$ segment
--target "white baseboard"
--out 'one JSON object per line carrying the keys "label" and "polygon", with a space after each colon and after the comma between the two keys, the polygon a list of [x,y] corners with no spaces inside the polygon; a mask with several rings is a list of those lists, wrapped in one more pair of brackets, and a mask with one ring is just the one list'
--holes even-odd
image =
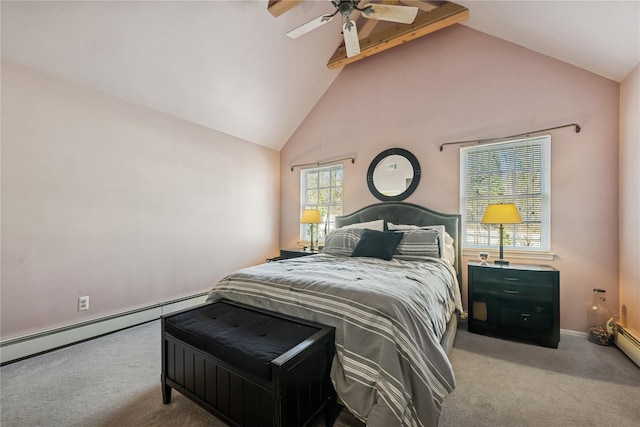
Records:
{"label": "white baseboard", "polygon": [[154,320],[165,314],[191,307],[205,302],[208,292],[203,293],[158,304],[119,314],[39,333],[0,342],[0,364],[3,364],[82,341]]}
{"label": "white baseboard", "polygon": [[562,329],[560,331],[561,335],[565,335],[581,337],[586,338],[588,334],[585,332],[572,330]]}

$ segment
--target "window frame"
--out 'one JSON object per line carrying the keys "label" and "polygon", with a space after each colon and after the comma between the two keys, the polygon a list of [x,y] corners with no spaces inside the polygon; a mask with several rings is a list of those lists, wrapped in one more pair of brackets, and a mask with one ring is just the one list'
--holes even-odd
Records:
{"label": "window frame", "polygon": [[[465,147],[460,149],[460,209],[462,220],[462,233],[461,240],[463,249],[499,249],[499,225],[482,225],[489,230],[487,235],[483,236],[486,240],[477,244],[469,243],[467,238],[469,229],[468,224],[479,224],[481,217],[472,221],[468,221],[467,200],[475,200],[485,206],[489,203],[512,202],[518,206],[525,225],[531,224],[535,226],[539,221],[529,221],[522,211],[523,199],[531,200],[537,196],[540,198],[540,246],[515,245],[519,239],[514,238],[511,242],[505,240],[504,245],[505,251],[533,253],[550,253],[551,245],[551,224],[550,220],[551,204],[551,136],[547,134],[528,138],[515,138],[510,140]],[[515,155],[516,149],[521,147],[534,145],[540,146],[540,169],[535,169],[540,171],[540,193],[518,194],[515,190],[517,186],[517,178],[513,179],[511,195],[491,195],[491,175],[505,174],[504,170],[485,173],[489,187],[486,195],[480,195],[473,197],[467,196],[467,176],[472,175],[467,168],[468,154],[482,152],[495,152],[499,150],[509,149],[514,150],[511,171],[515,174],[519,171],[530,171],[534,169],[517,168],[516,164],[521,158]],[[517,227],[523,229],[521,225],[504,224],[505,234],[516,236]],[[478,176],[484,174],[474,174]]]}
{"label": "window frame", "polygon": [[[323,242],[326,234],[335,228],[335,217],[338,215],[343,215],[344,201],[344,164],[336,164],[304,169],[300,169],[300,218],[304,209],[320,209],[323,220],[323,224],[317,224],[314,233],[314,241]],[[308,176],[313,173],[318,173],[318,183],[317,190],[328,190],[329,196],[329,203],[320,203],[320,198],[318,195],[317,202],[307,200],[308,192],[311,190],[308,185]],[[330,175],[333,170],[339,171],[339,181],[340,185],[338,185],[330,178],[328,186],[320,184],[319,174],[324,171],[328,171]],[[310,240],[309,225],[300,223],[300,241],[305,242]],[[341,197],[339,203],[334,203],[334,191],[332,190],[339,188]]]}

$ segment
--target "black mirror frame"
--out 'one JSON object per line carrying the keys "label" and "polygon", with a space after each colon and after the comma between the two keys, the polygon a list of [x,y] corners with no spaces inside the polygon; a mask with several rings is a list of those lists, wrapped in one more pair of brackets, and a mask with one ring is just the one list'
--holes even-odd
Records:
{"label": "black mirror frame", "polygon": [[[421,171],[419,163],[416,157],[410,152],[401,148],[392,148],[384,151],[377,155],[372,161],[368,169],[367,176],[367,184],[370,191],[376,198],[382,201],[402,201],[411,195],[417,187],[420,181]],[[383,194],[378,191],[373,182],[373,173],[377,165],[385,158],[391,155],[399,155],[406,158],[410,162],[413,169],[413,178],[411,184],[404,192],[394,196],[388,196]]]}

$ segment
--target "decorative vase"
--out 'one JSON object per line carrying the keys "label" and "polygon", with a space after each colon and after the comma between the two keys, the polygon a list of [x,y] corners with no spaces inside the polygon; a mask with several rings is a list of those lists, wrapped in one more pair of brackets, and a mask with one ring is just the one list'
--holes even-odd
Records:
{"label": "decorative vase", "polygon": [[606,290],[595,288],[593,291],[593,301],[588,310],[588,340],[596,344],[603,345],[612,345],[615,337],[615,327],[611,311],[608,308],[606,302]]}

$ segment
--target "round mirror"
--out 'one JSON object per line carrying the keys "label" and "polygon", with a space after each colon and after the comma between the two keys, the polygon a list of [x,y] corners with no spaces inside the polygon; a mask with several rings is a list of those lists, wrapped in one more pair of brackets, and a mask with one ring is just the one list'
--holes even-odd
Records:
{"label": "round mirror", "polygon": [[374,158],[369,167],[367,174],[367,184],[372,194],[378,199],[384,201],[400,201],[405,199],[413,193],[419,183],[420,177],[420,166],[415,156],[408,151],[400,148],[393,148],[384,151]]}

